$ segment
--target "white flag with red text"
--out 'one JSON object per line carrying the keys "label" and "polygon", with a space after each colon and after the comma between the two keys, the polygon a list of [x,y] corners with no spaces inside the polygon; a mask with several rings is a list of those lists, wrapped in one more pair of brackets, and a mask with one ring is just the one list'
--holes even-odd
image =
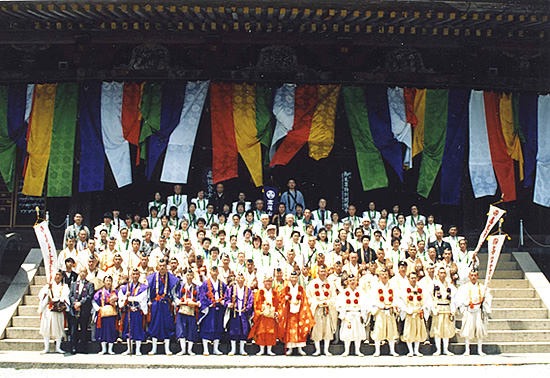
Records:
{"label": "white flag with red text", "polygon": [[498,222],[502,216],[506,213],[506,211],[495,206],[491,205],[489,211],[487,222],[485,227],[483,231],[480,236],[479,240],[474,252],[477,253],[480,249],[491,230]]}
{"label": "white flag with red text", "polygon": [[54,276],[58,268],[57,265],[57,252],[53,238],[49,229],[49,221],[42,221],[42,222],[34,226],[35,233],[37,237],[43,257],[46,274],[47,282],[51,283]]}
{"label": "white flag with red text", "polygon": [[504,242],[506,238],[506,235],[496,235],[494,236],[490,236],[488,240],[488,257],[486,273],[485,282],[484,282],[486,290],[495,271],[498,261]]}

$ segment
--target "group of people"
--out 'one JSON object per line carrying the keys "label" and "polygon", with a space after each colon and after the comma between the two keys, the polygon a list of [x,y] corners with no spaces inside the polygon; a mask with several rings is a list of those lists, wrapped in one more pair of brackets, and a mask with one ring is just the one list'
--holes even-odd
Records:
{"label": "group of people", "polygon": [[350,204],[343,219],[329,210],[325,199],[318,200],[318,209],[308,209],[293,180],[288,181],[289,190],[281,196],[278,214],[265,214],[263,201],[248,202],[242,192],[234,202],[225,201],[223,184],[218,184],[213,198],[206,199],[202,190],[188,203],[180,185],[174,186],[174,193],[164,203],[159,192],[149,204],[146,217],[128,215],[123,221],[118,211],[104,213],[103,223],[90,230],[84,225],[81,214],[75,214],[74,223],[65,231],[64,248],[58,256],[58,274],[40,291],[41,333],[48,353],[50,337],[55,338],[57,352],[63,353],[60,342],[65,335],[64,321],[67,317],[72,353],[87,352],[88,342],[87,329],[91,327],[92,339],[101,343],[101,354],[114,354],[113,347],[118,338],[128,341],[128,353],[141,354],[141,345],[149,339],[153,345],[149,354],[157,354],[159,341],[164,344],[164,354],[172,354],[170,342],[175,339],[179,345],[178,355],[195,353],[196,345],[202,343],[202,353],[220,355],[220,341],[229,341],[229,355],[247,355],[247,341],[251,340],[260,347],[258,354],[274,354],[272,347],[279,342],[285,345],[285,353],[305,355],[303,348],[309,340],[313,341],[316,355],[331,355],[330,344],[343,341],[345,356],[350,355],[353,343],[356,355],[361,356],[361,343],[373,341],[375,348],[374,356],[380,356],[382,343],[388,343],[390,354],[396,356],[395,342],[407,343],[408,356],[421,356],[420,345],[433,338],[437,354],[452,354],[448,349],[450,339],[456,335],[455,316],[462,312],[462,325],[458,333],[465,339],[467,355],[472,340],[478,340],[478,354],[482,354],[482,341],[487,335],[487,315],[491,310],[491,293],[478,280],[479,261],[455,226],[450,226],[448,237],[433,216],[423,217],[414,205],[409,216],[404,216],[396,204],[390,214],[377,210],[374,202],[359,216],[356,207]]}

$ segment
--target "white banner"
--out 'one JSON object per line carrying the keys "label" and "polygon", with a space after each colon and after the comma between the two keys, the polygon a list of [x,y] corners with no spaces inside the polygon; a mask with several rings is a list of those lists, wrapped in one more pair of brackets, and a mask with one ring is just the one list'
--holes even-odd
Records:
{"label": "white banner", "polygon": [[542,206],[550,207],[550,120],[550,95],[539,95],[538,100],[537,114],[538,124],[537,129],[538,134],[537,141],[538,146],[536,158],[536,176],[534,190],[533,202]]}
{"label": "white banner", "polygon": [[479,252],[480,249],[491,230],[497,223],[500,219],[506,212],[506,211],[499,208],[495,206],[491,205],[489,211],[487,222],[485,227],[483,231],[480,236],[478,243],[475,249],[475,253]]}
{"label": "white banner", "polygon": [[51,283],[57,269],[57,252],[53,238],[49,229],[49,225],[48,221],[42,221],[42,222],[34,226],[35,233],[37,237],[43,257],[44,264],[46,273],[47,282]]}
{"label": "white banner", "polygon": [[485,282],[485,291],[487,291],[490,281],[495,271],[498,261],[504,242],[506,238],[506,235],[497,235],[495,236],[490,236],[488,240],[488,244],[489,248],[488,253],[488,257],[486,273]]}
{"label": "white banner", "polygon": [[294,122],[295,102],[295,94],[296,84],[283,84],[276,92],[273,107],[273,113],[276,119],[276,123],[270,149],[269,158],[272,159],[276,152],[277,148],[276,143],[282,139],[291,131]]}

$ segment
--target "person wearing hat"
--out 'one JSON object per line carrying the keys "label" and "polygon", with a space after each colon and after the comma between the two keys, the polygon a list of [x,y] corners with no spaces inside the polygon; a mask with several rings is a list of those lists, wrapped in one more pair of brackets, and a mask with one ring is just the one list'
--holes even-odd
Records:
{"label": "person wearing hat", "polygon": [[391,286],[389,280],[389,274],[388,270],[383,268],[379,272],[379,281],[375,283],[369,294],[370,311],[375,320],[374,327],[371,336],[375,343],[375,350],[374,357],[380,357],[380,348],[382,340],[387,340],[390,348],[390,355],[397,357],[398,355],[395,351],[395,341],[399,336],[395,317],[397,307],[396,302],[398,293]]}
{"label": "person wearing hat", "polygon": [[100,253],[99,258],[100,268],[104,271],[108,270],[114,266],[114,258],[115,254],[119,252],[116,248],[116,239],[110,236],[107,242],[107,247],[104,251]]}
{"label": "person wearing hat", "polygon": [[462,322],[462,326],[459,332],[460,335],[465,338],[465,356],[470,356],[470,345],[473,339],[477,339],[477,351],[480,356],[484,356],[485,354],[482,349],[483,343],[483,339],[487,337],[488,333],[488,317],[491,312],[492,296],[489,289],[484,285],[478,282],[479,275],[477,270],[471,270],[469,276],[470,282],[459,287],[456,296],[456,306],[463,315]]}
{"label": "person wearing hat", "polygon": [[48,353],[50,348],[50,338],[54,338],[56,343],[56,353],[64,354],[65,353],[61,348],[61,339],[65,336],[64,323],[64,314],[70,305],[69,295],[70,291],[68,286],[62,282],[62,271],[60,270],[55,273],[52,282],[43,286],[38,295],[39,300],[38,311],[40,315],[40,333],[43,337],[45,347],[41,354]]}
{"label": "person wearing hat", "polygon": [[430,333],[430,337],[434,338],[436,349],[434,356],[441,355],[441,345],[443,341],[443,354],[450,355],[454,355],[448,349],[450,339],[456,335],[456,330],[454,321],[454,317],[456,308],[455,297],[457,290],[455,286],[447,282],[446,278],[447,272],[442,266],[438,270],[438,274],[433,286],[432,291],[426,293],[432,294],[432,317]]}
{"label": "person wearing hat", "polygon": [[336,290],[335,285],[331,284],[327,279],[327,268],[324,264],[318,266],[317,273],[318,277],[313,279],[307,286],[307,295],[310,301],[311,309],[314,316],[315,324],[312,329],[311,338],[314,342],[315,346],[315,351],[312,355],[317,356],[321,354],[321,341],[324,341],[324,355],[330,356],[329,348],[330,342],[334,337],[336,330],[338,317],[335,304],[336,300]]}
{"label": "person wearing hat", "polygon": [[102,223],[94,228],[94,238],[96,239],[100,239],[100,234],[101,230],[106,230],[107,232],[107,236],[110,237],[115,237],[115,239],[118,235],[118,229],[113,223],[113,216],[112,212],[105,212],[103,215],[103,223]]}
{"label": "person wearing hat", "polygon": [[231,345],[231,349],[228,355],[232,356],[236,354],[236,350],[237,340],[239,343],[239,354],[246,356],[245,346],[250,330],[250,322],[252,318],[254,308],[253,295],[252,290],[245,285],[245,278],[243,273],[236,275],[236,283],[227,287],[225,294],[224,305],[226,309],[224,322],[227,328],[227,334]]}
{"label": "person wearing hat", "polygon": [[152,351],[148,354],[153,355],[157,353],[157,345],[159,340],[164,340],[165,355],[171,355],[170,346],[170,338],[174,336],[175,327],[173,313],[171,307],[173,299],[173,290],[179,280],[173,274],[169,272],[167,267],[168,261],[161,258],[158,262],[158,271],[147,276],[147,283],[149,287],[150,321],[147,333],[152,338]]}
{"label": "person wearing hat", "polygon": [[95,331],[96,340],[100,342],[102,348],[99,354],[102,355],[107,353],[111,355],[114,355],[113,347],[117,337],[117,331],[116,322],[117,318],[118,298],[115,290],[112,285],[112,277],[106,275],[103,280],[104,284],[104,287],[97,291],[94,296],[92,303],[93,309],[96,315],[96,333]]}
{"label": "person wearing hat", "polygon": [[[135,351],[135,355],[141,355],[141,344],[146,341],[147,337],[144,327],[144,318],[147,314],[148,310],[148,287],[147,283],[140,282],[140,271],[135,267],[131,272],[131,278],[130,282],[122,286],[118,292],[118,302],[120,310],[122,314],[122,338],[126,340],[130,339],[133,344],[134,341],[136,346]],[[131,344],[126,352],[122,354],[124,355],[131,353]]]}
{"label": "person wearing hat", "polygon": [[158,247],[152,250],[151,254],[149,257],[149,264],[153,269],[157,269],[157,266],[160,259],[164,259],[169,262],[170,250],[167,245],[167,241],[165,236],[160,236],[158,242]]}
{"label": "person wearing hat", "polygon": [[285,345],[287,349],[285,354],[290,355],[295,347],[300,355],[306,355],[302,348],[306,346],[307,337],[315,323],[304,288],[298,284],[298,273],[295,271],[291,273],[289,282],[282,292],[281,305],[279,309],[279,320],[280,324],[279,331],[279,338]]}
{"label": "person wearing hat", "polygon": [[106,271],[106,275],[112,277],[112,285],[115,290],[117,290],[124,284],[128,282],[128,269],[125,264],[123,266],[123,260],[122,256],[120,252],[116,252],[113,259],[113,266]]}
{"label": "person wearing hat", "polygon": [[254,312],[253,323],[248,338],[252,338],[260,348],[257,355],[263,355],[267,346],[267,354],[271,356],[275,355],[271,349],[277,342],[279,323],[279,310],[280,306],[279,293],[272,289],[273,283],[273,277],[267,274],[263,278],[263,287],[254,293]]}
{"label": "person wearing hat", "polygon": [[177,314],[176,317],[176,337],[180,343],[181,351],[176,355],[184,355],[186,352],[190,355],[195,355],[192,349],[194,344],[199,338],[198,334],[197,315],[198,308],[200,304],[198,296],[198,288],[194,280],[194,272],[189,268],[184,269],[184,279],[180,280],[176,287],[174,297],[174,303]]}
{"label": "person wearing hat", "polygon": [[137,265],[138,272],[139,270],[140,276],[139,281],[142,283],[147,283],[147,276],[154,273],[154,269],[153,268],[149,266],[149,259],[148,255],[144,252],[140,250],[140,261],[138,267]]}
{"label": "person wearing hat", "polygon": [[404,325],[401,340],[407,344],[408,352],[407,357],[418,356],[423,356],[419,350],[420,343],[422,343],[426,340],[427,336],[426,326],[424,320],[425,314],[429,314],[431,307],[431,294],[424,292],[417,282],[418,278],[417,273],[413,271],[408,274],[408,283],[399,293],[397,297],[397,302],[400,313],[401,320],[404,320]]}
{"label": "person wearing hat", "polygon": [[203,342],[203,355],[207,356],[210,355],[208,347],[208,343],[213,343],[213,353],[220,356],[222,353],[219,349],[219,344],[224,332],[224,299],[227,288],[226,284],[219,279],[219,274],[218,267],[214,265],[210,271],[210,277],[205,280],[200,287],[199,292],[199,300],[201,304],[199,318],[198,322],[200,326],[200,336]]}
{"label": "person wearing hat", "polygon": [[338,296],[336,300],[336,306],[341,320],[340,331],[340,338],[344,343],[344,352],[341,356],[345,357],[349,355],[351,342],[354,342],[356,356],[364,356],[360,350],[361,342],[367,338],[365,327],[365,322],[367,318],[368,305],[367,294],[359,288],[357,277],[353,274],[348,276],[348,287],[343,290]]}

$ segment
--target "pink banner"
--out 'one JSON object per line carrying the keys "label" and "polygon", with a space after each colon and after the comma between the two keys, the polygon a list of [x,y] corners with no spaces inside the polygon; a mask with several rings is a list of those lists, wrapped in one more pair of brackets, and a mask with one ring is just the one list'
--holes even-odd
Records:
{"label": "pink banner", "polygon": [[[493,275],[494,274],[503,245],[507,235],[497,235],[495,236],[490,236],[488,240],[488,247],[489,245],[487,267],[485,281],[485,292],[486,292]],[[485,297],[485,295],[482,296]]]}
{"label": "pink banner", "polygon": [[480,236],[478,243],[474,252],[477,253],[480,249],[491,230],[495,226],[499,220],[506,212],[506,211],[499,208],[495,206],[491,205],[489,210],[487,222],[485,227],[483,231]]}
{"label": "pink banner", "polygon": [[35,233],[37,237],[43,257],[46,274],[47,282],[51,283],[54,276],[58,268],[57,265],[57,252],[53,238],[49,229],[49,225],[48,221],[44,221],[34,226]]}

